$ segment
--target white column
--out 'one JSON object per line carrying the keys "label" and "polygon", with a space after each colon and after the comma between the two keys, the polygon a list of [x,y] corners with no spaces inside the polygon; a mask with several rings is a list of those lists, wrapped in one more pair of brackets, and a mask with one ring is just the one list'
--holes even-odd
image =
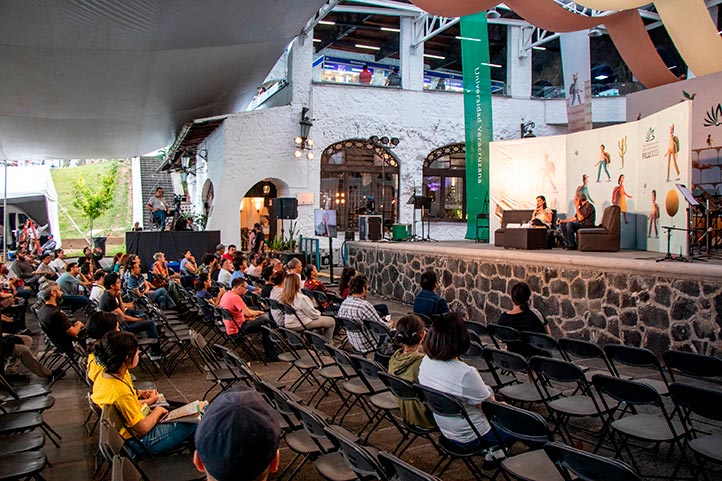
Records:
{"label": "white column", "polygon": [[313,39],[312,35],[302,35],[295,38],[288,59],[288,78],[292,92],[292,103],[299,105],[310,107],[310,95],[312,72],[313,48]]}
{"label": "white column", "polygon": [[507,26],[507,72],[506,95],[515,98],[530,98],[531,94],[532,80],[532,53],[531,49],[525,50],[524,46],[529,44],[533,29],[532,27]]}
{"label": "white column", "polygon": [[142,225],[143,224],[144,204],[141,182],[141,165],[139,157],[133,157],[131,161],[131,180],[132,200],[133,216],[132,214],[133,223],[137,221]]}
{"label": "white column", "polygon": [[402,79],[402,89],[421,91],[423,89],[424,50],[422,44],[416,47],[412,47],[413,37],[413,18],[407,17],[401,17],[400,22],[400,67],[400,72]]}

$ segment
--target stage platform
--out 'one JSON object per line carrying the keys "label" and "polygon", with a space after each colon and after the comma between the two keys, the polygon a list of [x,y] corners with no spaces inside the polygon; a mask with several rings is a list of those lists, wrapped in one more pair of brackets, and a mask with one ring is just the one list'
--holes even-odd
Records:
{"label": "stage platform", "polygon": [[602,342],[616,342],[647,347],[658,353],[671,347],[707,353],[722,351],[719,335],[722,324],[722,260],[684,262],[674,261],[654,262],[665,254],[627,250],[616,253],[599,253],[561,250],[511,250],[471,241],[446,241],[438,242],[348,242],[350,264],[369,276],[373,293],[410,304],[419,289],[418,282],[420,274],[429,268],[436,271],[442,286],[442,293],[453,310],[462,311],[468,318],[493,323],[503,311],[511,308],[509,289],[515,282],[526,281],[533,290],[532,305],[545,313],[556,336],[572,336]]}

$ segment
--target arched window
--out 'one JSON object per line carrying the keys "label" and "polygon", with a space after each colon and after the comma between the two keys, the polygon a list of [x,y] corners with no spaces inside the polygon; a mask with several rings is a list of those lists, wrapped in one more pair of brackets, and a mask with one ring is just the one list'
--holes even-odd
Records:
{"label": "arched window", "polygon": [[433,151],[424,160],[423,175],[424,195],[431,199],[429,214],[432,220],[459,221],[466,221],[465,156],[465,144],[459,143],[444,146]]}
{"label": "arched window", "polygon": [[325,149],[321,157],[320,204],[322,209],[335,209],[337,213],[337,226],[339,230],[356,230],[358,226],[358,215],[371,214],[381,214],[386,225],[396,223],[398,208],[399,174],[398,160],[388,148],[375,146],[365,139],[349,139],[331,145]]}

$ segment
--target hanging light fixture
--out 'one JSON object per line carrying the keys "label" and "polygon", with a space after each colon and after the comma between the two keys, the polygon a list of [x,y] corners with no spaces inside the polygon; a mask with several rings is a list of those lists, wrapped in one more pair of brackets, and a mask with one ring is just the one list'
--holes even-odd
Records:
{"label": "hanging light fixture", "polygon": [[294,157],[299,158],[303,157],[305,151],[305,155],[308,160],[312,160],[316,157],[312,150],[314,144],[313,140],[309,136],[311,127],[313,126],[312,119],[308,116],[309,108],[303,106],[301,114],[301,119],[299,123],[300,127],[300,135],[294,138],[295,149],[294,152]]}
{"label": "hanging light fixture", "polygon": [[487,11],[486,16],[487,19],[497,19],[501,17],[501,15],[497,10],[496,8],[492,8]]}

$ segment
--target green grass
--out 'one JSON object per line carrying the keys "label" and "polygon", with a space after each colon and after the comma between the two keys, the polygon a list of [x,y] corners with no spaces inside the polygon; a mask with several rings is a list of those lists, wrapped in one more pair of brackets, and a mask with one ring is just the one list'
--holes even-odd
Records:
{"label": "green grass", "polygon": [[[82,212],[73,205],[75,194],[75,182],[81,176],[88,185],[94,186],[94,180],[99,178],[110,170],[113,161],[104,161],[99,163],[76,167],[60,168],[52,169],[51,172],[60,203],[59,216],[60,231],[63,238],[82,238],[89,234],[89,221],[83,216]],[[114,204],[101,217],[95,220],[93,227],[93,236],[123,236],[125,231],[132,227],[132,197],[130,161],[120,159],[118,174],[115,187]],[[81,233],[73,226],[64,210],[69,214],[81,230]]]}

